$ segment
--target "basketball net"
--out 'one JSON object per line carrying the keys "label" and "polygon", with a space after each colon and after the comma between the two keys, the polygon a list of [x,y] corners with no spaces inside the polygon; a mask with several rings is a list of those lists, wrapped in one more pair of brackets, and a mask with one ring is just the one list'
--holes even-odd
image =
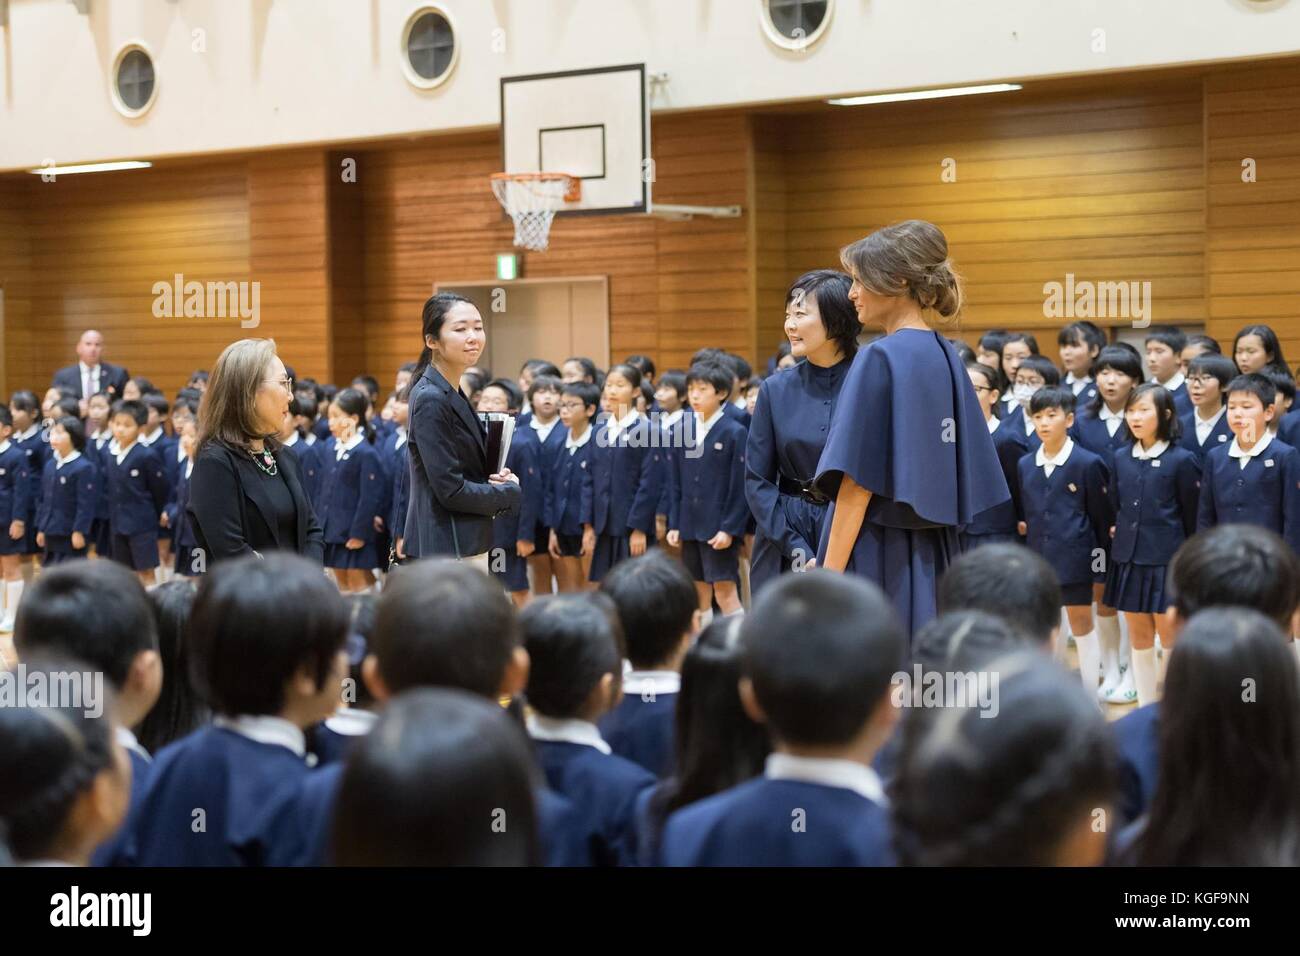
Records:
{"label": "basketball net", "polygon": [[528,250],[543,251],[548,247],[550,229],[555,213],[565,204],[581,198],[581,179],[562,173],[498,173],[491,176],[493,192],[504,209],[510,216],[515,226],[514,245]]}

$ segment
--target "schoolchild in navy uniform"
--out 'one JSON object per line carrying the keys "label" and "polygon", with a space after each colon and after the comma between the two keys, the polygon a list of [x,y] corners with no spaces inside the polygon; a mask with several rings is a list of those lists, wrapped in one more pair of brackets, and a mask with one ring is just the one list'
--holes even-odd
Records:
{"label": "schoolchild in navy uniform", "polygon": [[[1127,848],[1126,861],[1142,866],[1181,867],[1300,866],[1300,767],[1294,757],[1300,749],[1300,675],[1286,646],[1286,631],[1251,607],[1214,608],[1200,613],[1182,630],[1168,673],[1168,684],[1161,706],[1163,721],[1180,732],[1162,735],[1158,781],[1148,817],[1121,832],[1118,843]],[[1258,696],[1241,701],[1243,675],[1249,675]]]}
{"label": "schoolchild in navy uniform", "polygon": [[1092,612],[1094,575],[1105,568],[1105,552],[1116,513],[1109,495],[1109,469],[1101,457],[1074,443],[1067,434],[1074,421],[1075,395],[1069,386],[1044,387],[1031,398],[1030,409],[1041,445],[1035,452],[1027,454],[1019,462],[1020,526],[1028,545],[1051,563],[1061,586],[1062,600],[1077,647],[1081,681],[1091,696],[1095,697],[1101,675],[1101,654]]}
{"label": "schoolchild in navy uniform", "polygon": [[314,398],[309,393],[297,389],[290,411],[299,434],[306,448],[314,448],[320,440],[313,430],[318,415],[318,407]]}
{"label": "schoolchild in navy uniform", "polygon": [[739,590],[739,558],[749,510],[744,492],[746,431],[737,421],[727,419],[721,408],[727,402],[733,376],[721,363],[703,362],[692,366],[686,377],[692,416],[679,422],[667,451],[669,494],[668,542],[682,548],[682,559],[695,582],[700,608],[710,619],[715,598],[723,615],[742,611]]}
{"label": "schoolchild in navy uniform", "polygon": [[1093,453],[1109,460],[1117,449],[1132,443],[1132,439],[1124,422],[1124,411],[1129,395],[1143,380],[1141,359],[1133,348],[1125,345],[1110,345],[1102,349],[1094,366],[1098,395],[1076,414],[1076,421],[1070,437]]}
{"label": "schoolchild in navy uniform", "polygon": [[1018,464],[1026,449],[1016,433],[1000,428],[1001,422],[994,413],[1000,402],[999,373],[987,364],[976,362],[965,365],[987,426],[993,438],[999,464],[1011,495],[1010,499],[977,515],[960,531],[961,551],[967,552],[984,545],[999,543],[1017,543],[1021,540],[1017,530],[1019,501]]}
{"label": "schoolchild in navy uniform", "polygon": [[1062,382],[1074,392],[1080,406],[1093,400],[1097,395],[1093,366],[1102,349],[1107,343],[1106,335],[1092,322],[1084,320],[1069,323],[1058,334],[1058,348],[1062,367],[1066,374]]}
{"label": "schoolchild in navy uniform", "polygon": [[[733,390],[739,382],[739,370],[741,366],[738,362],[743,364],[743,368],[748,369],[748,363],[741,358],[718,348],[706,347],[696,351],[692,357],[690,365],[694,366],[702,362],[712,362],[720,364],[731,373]],[[750,424],[749,418],[743,409],[732,401],[723,404],[723,413],[748,428]]]}
{"label": "schoolchild in navy uniform", "polygon": [[[684,371],[670,369],[663,374],[656,384],[655,398],[656,418],[659,434],[660,448],[669,448],[673,429],[689,410],[686,402],[687,396]],[[669,490],[666,478],[661,484],[660,499],[656,507],[656,539],[659,545],[666,548],[675,557],[680,557],[680,548],[675,548],[667,543],[667,523]],[[667,463],[665,455],[665,468]]]}
{"label": "schoolchild in navy uniform", "polygon": [[899,863],[908,866],[1098,866],[1105,860],[1108,833],[1095,825],[1099,812],[1109,820],[1115,799],[1115,758],[1106,722],[1092,698],[1056,663],[1033,651],[1021,651],[983,665],[999,675],[997,711],[973,702],[964,707],[916,708],[906,718],[898,774],[892,785]]}
{"label": "schoolchild in navy uniform", "polygon": [[[540,496],[538,503],[534,503],[533,548],[527,558],[534,594],[548,594],[553,592],[553,579],[558,579],[549,548],[550,530],[546,523],[546,500],[559,458],[564,449],[567,430],[560,422],[559,409],[563,386],[559,377],[539,370],[530,380],[525,393],[529,407],[518,419],[514,440],[536,445],[540,482],[532,482]],[[520,527],[527,534],[521,517]],[[555,368],[546,362],[546,368]]]}
{"label": "schoolchild in navy uniform", "polygon": [[558,589],[562,592],[585,591],[595,542],[594,530],[584,523],[584,516],[591,513],[592,480],[591,461],[594,447],[593,438],[601,391],[593,384],[578,382],[564,385],[559,406],[561,425],[566,431],[565,443],[548,484],[544,523],[550,528],[549,551],[554,562]]}
{"label": "schoolchild in navy uniform", "polygon": [[110,425],[112,396],[100,391],[87,400],[88,412],[86,420],[87,442],[85,454],[95,465],[99,471],[98,491],[95,516],[92,528],[90,545],[96,557],[111,558],[111,533],[110,529],[106,472],[106,452],[114,437]]}
{"label": "schoolchild in navy uniform", "polygon": [[197,421],[187,420],[181,426],[178,438],[178,446],[185,457],[179,469],[171,498],[165,512],[168,524],[173,529],[174,573],[187,578],[205,573],[206,566],[188,510],[195,452],[197,445]]}
{"label": "schoolchild in navy uniform", "polygon": [[999,426],[998,432],[1004,433],[1021,446],[1021,455],[1038,449],[1040,442],[1029,411],[1030,400],[1039,389],[1046,387],[1057,387],[1060,383],[1060,372],[1045,356],[1032,355],[1019,362],[1013,379],[1012,392],[1017,407],[1008,413]]}
{"label": "schoolchild in navy uniform", "polygon": [[1189,360],[1187,372],[1187,389],[1194,410],[1182,419],[1183,436],[1181,440],[1182,445],[1192,451],[1203,465],[1207,454],[1215,448],[1229,443],[1233,436],[1227,420],[1225,389],[1236,374],[1232,361],[1220,354],[1208,353]]}
{"label": "schoolchild in navy uniform", "polygon": [[673,775],[641,793],[635,806],[637,863],[643,866],[655,866],[660,858],[661,835],[667,818],[679,809],[760,776],[772,748],[765,726],[754,721],[746,712],[739,693],[742,655],[740,636],[744,616],[719,617],[701,632],[684,657],[675,714],[674,755],[675,769]]}
{"label": "schoolchild in navy uniform", "polygon": [[57,420],[50,430],[51,457],[44,468],[41,503],[36,516],[38,544],[44,548],[43,567],[86,556],[99,492],[99,469],[85,454],[85,431],[80,419],[69,416]]}
{"label": "schoolchild in navy uniform", "polygon": [[34,393],[28,390],[19,390],[12,394],[9,405],[12,421],[13,432],[9,440],[26,454],[29,489],[27,503],[27,513],[21,518],[24,522],[24,535],[21,551],[21,563],[32,569],[34,556],[39,554],[42,550],[36,542],[35,515],[40,503],[41,485],[44,465],[50,454],[48,443],[42,439],[40,406]]}
{"label": "schoolchild in navy uniform", "polygon": [[1296,397],[1296,383],[1289,371],[1270,369],[1261,373],[1272,383],[1276,391],[1275,414],[1269,425],[1270,430],[1281,437],[1282,425],[1286,424],[1287,436],[1282,439],[1296,448],[1294,442],[1288,439],[1295,439],[1300,430],[1297,426],[1300,422],[1292,413]]}
{"label": "schoolchild in navy uniform", "polygon": [[694,584],[681,563],[665,554],[652,552],[617,565],[601,584],[601,591],[613,601],[622,627],[631,670],[623,674],[623,700],[599,721],[600,732],[615,753],[636,763],[663,779],[674,771],[674,714],[681,683],[681,663],[699,628]]}
{"label": "schoolchild in navy uniform", "polygon": [[1003,397],[1010,387],[1010,383],[1006,378],[1002,370],[1002,350],[1009,335],[1006,329],[991,329],[981,334],[975,349],[976,361],[987,366],[995,371],[998,377],[998,388]]}
{"label": "schoolchild in navy uniform", "polygon": [[[517,607],[523,607],[529,599],[528,558],[535,546],[534,537],[536,526],[544,510],[545,488],[540,444],[526,440],[517,424],[506,459],[506,467],[518,477],[521,495],[520,506],[517,511],[497,517],[492,524],[492,549],[489,565],[492,574],[506,589]],[[480,392],[476,411],[482,413],[506,413],[517,417],[523,404],[523,394],[514,381],[500,377],[489,382]]]}
{"label": "schoolchild in navy uniform", "polygon": [[310,428],[315,418],[315,402],[309,398],[301,398],[296,395],[290,404],[290,419],[280,437],[281,444],[289,449],[297,456],[304,489],[313,507],[319,507],[323,469],[321,457],[327,443],[318,440]]}
{"label": "schoolchild in navy uniform", "polygon": [[775,750],[767,759],[764,775],[677,811],[668,818],[662,834],[660,861],[668,866],[877,866],[893,864],[889,812],[883,786],[871,763],[899,719],[891,698],[891,680],[903,660],[907,637],[890,603],[876,586],[860,579],[815,570],[783,577],[760,596],[742,628],[743,656],[740,695],[747,714],[767,726]]}
{"label": "schoolchild in navy uniform", "polygon": [[[131,730],[142,722],[158,701],[163,679],[155,621],[150,601],[130,571],[109,560],[68,564],[43,571],[34,583],[18,617],[13,643],[23,661],[45,654],[67,655],[86,662],[95,671],[103,674],[115,695],[118,726],[114,732],[118,742],[126,751],[131,765],[130,808],[139,807],[151,775],[151,756],[139,743]],[[95,857],[96,866],[113,863],[121,845],[120,838],[101,848]]]}
{"label": "schoolchild in navy uniform", "polygon": [[1185,376],[1190,374],[1190,363],[1199,356],[1209,354],[1222,355],[1222,351],[1218,342],[1211,336],[1201,333],[1196,333],[1187,336],[1187,342],[1181,354],[1181,362]]}
{"label": "schoolchild in navy uniform", "polygon": [[619,364],[612,367],[606,375],[603,391],[603,414],[594,424],[590,465],[592,488],[589,510],[583,513],[584,536],[589,528],[594,537],[589,580],[599,582],[616,563],[630,556],[637,556],[654,544],[656,508],[660,497],[664,467],[662,450],[655,446],[655,425],[637,413],[635,403],[640,384],[640,373],[633,367]]}
{"label": "schoolchild in navy uniform", "polygon": [[[114,732],[120,725],[110,699],[101,711],[19,693],[17,704],[0,707],[0,818],[5,821],[6,841],[0,844],[0,865],[57,866],[90,866],[97,847],[105,845],[119,829],[127,811],[131,772]],[[62,657],[40,657],[25,661],[26,679],[55,686],[68,675],[88,672],[88,664]],[[51,921],[57,920],[57,904]]]}
{"label": "schoolchild in navy uniform", "polygon": [[121,861],[131,866],[246,866],[266,863],[275,837],[262,829],[263,812],[280,794],[298,786],[309,771],[304,731],[329,715],[340,696],[347,667],[344,645],[349,624],[345,600],[317,565],[297,555],[278,552],[217,563],[202,580],[190,620],[190,646],[197,689],[215,714],[214,722],[156,754],[146,792],[128,820]]}
{"label": "schoolchild in navy uniform", "polygon": [[384,450],[388,456],[388,470],[392,478],[389,495],[390,508],[385,521],[389,535],[393,554],[399,562],[405,558],[404,543],[405,523],[409,500],[409,407],[407,386],[403,386],[403,390],[397,394],[390,406],[394,429],[384,445]]}
{"label": "schoolchild in navy uniform", "polygon": [[[384,471],[373,443],[373,432],[365,416],[369,404],[363,393],[349,387],[336,395],[329,409],[330,428],[334,439],[333,458],[323,482],[319,508],[325,543],[325,567],[333,569],[340,590],[347,592],[367,590],[374,582],[373,569],[380,567],[375,522],[384,498]],[[327,447],[323,453],[332,454]]]}
{"label": "schoolchild in navy uniform", "polygon": [[12,632],[24,585],[20,564],[26,540],[32,490],[28,468],[29,457],[27,451],[13,442],[12,418],[9,408],[0,408],[0,563],[5,585],[5,610],[0,632]]}
{"label": "schoolchild in navy uniform", "polygon": [[1289,372],[1289,367],[1277,335],[1270,326],[1262,324],[1252,324],[1241,328],[1234,338],[1232,357],[1240,374],[1247,374],[1269,370]]}
{"label": "schoolchild in navy uniform", "polygon": [[1197,523],[1198,531],[1220,524],[1248,524],[1266,528],[1282,536],[1294,550],[1300,553],[1300,451],[1275,436],[1271,428],[1276,410],[1276,392],[1267,374],[1253,373],[1235,377],[1227,387],[1227,419],[1234,435],[1232,442],[1212,449],[1204,459]]}
{"label": "schoolchild in navy uniform", "polygon": [[843,384],[857,350],[857,336],[862,328],[848,293],[852,279],[836,270],[816,270],[798,277],[787,292],[784,331],[793,356],[801,362],[792,369],[778,371],[761,382],[747,441],[745,494],[756,525],[750,572],[751,594],[756,595],[783,572],[813,566],[830,500],[811,486]]}
{"label": "schoolchild in navy uniform", "polygon": [[520,426],[529,424],[534,413],[531,407],[531,393],[534,382],[539,378],[549,378],[554,379],[563,384],[561,370],[548,360],[534,358],[525,361],[521,367],[518,382],[521,392],[529,399],[530,407],[521,414],[519,422]]}
{"label": "schoolchild in navy uniform", "polygon": [[1000,360],[1000,370],[1006,383],[1002,400],[1003,406],[1001,411],[1002,417],[1006,417],[1016,410],[1017,402],[1013,389],[1017,370],[1022,362],[1027,358],[1040,355],[1039,347],[1035,337],[1029,333],[1014,331],[1006,334],[1002,344]]}
{"label": "schoolchild in navy uniform", "polygon": [[561,379],[566,384],[582,382],[599,386],[599,371],[595,364],[590,358],[583,356],[576,356],[566,359],[561,366]]}
{"label": "schoolchild in navy uniform", "polygon": [[1153,381],[1137,387],[1128,399],[1124,418],[1135,443],[1113,456],[1110,497],[1116,502],[1117,513],[1103,602],[1125,614],[1131,648],[1132,669],[1137,700],[1141,706],[1156,700],[1158,679],[1154,640],[1158,634],[1167,655],[1174,642],[1164,615],[1172,600],[1166,584],[1167,566],[1182,542],[1196,532],[1201,470],[1194,454],[1177,444],[1182,431],[1170,392]]}
{"label": "schoolchild in navy uniform", "polygon": [[[199,699],[189,673],[190,650],[188,633],[190,616],[197,590],[193,579],[175,578],[169,582],[150,589],[147,594],[155,619],[162,673],[162,685],[158,699],[136,730],[139,744],[149,753],[155,753],[196,730],[210,720],[210,715]],[[104,562],[116,568],[116,563]]]}
{"label": "schoolchild in navy uniform", "polygon": [[1186,335],[1176,328],[1169,326],[1150,326],[1144,341],[1147,368],[1151,374],[1151,380],[1165,387],[1172,395],[1177,417],[1184,416],[1193,409],[1187,391],[1181,360],[1181,354],[1187,343]]}
{"label": "schoolchild in navy uniform", "polygon": [[113,559],[135,570],[142,583],[147,586],[154,584],[159,560],[157,538],[160,521],[170,495],[162,461],[156,451],[139,443],[138,436],[149,415],[143,402],[123,399],[115,403],[112,410],[111,425],[115,437],[104,456],[109,508]]}
{"label": "schoolchild in navy uniform", "polygon": [[[1278,535],[1245,525],[1223,525],[1197,533],[1180,547],[1169,567],[1172,596],[1171,627],[1179,631],[1208,608],[1250,608],[1265,615],[1288,635],[1293,632],[1295,615],[1300,606],[1300,560]],[[1120,798],[1118,807],[1122,822],[1133,822],[1146,813],[1157,787],[1160,771],[1162,701],[1135,709],[1111,725],[1119,757]],[[1241,672],[1227,671],[1237,681],[1239,699]],[[1289,647],[1294,654],[1299,646],[1292,639]],[[1173,657],[1182,651],[1181,638]]]}
{"label": "schoolchild in navy uniform", "polygon": [[349,664],[349,681],[334,713],[307,732],[307,749],[316,756],[318,767],[338,762],[344,759],[358,740],[370,732],[375,722],[376,701],[364,676],[363,669],[373,635],[377,599],[373,593],[346,594],[350,624],[345,647]]}
{"label": "schoolchild in navy uniform", "polygon": [[349,387],[362,393],[368,403],[365,417],[378,441],[388,434],[392,427],[391,422],[383,416],[378,404],[379,392],[379,385],[377,379],[369,375],[359,375],[352,380]]}
{"label": "schoolchild in navy uniform", "polygon": [[984,549],[961,555],[945,572],[940,580],[937,595],[938,611],[941,616],[970,611],[980,611],[1002,619],[1029,644],[1051,654],[1060,634],[1062,598],[1060,586],[1053,568],[1041,555],[1019,544],[991,544]]}
{"label": "schoolchild in navy uniform", "polygon": [[617,704],[623,667],[616,613],[606,596],[595,594],[544,596],[530,603],[519,616],[530,664],[527,695],[532,711],[526,723],[549,787],[572,802],[580,818],[588,820],[593,862],[600,866],[629,865],[636,861],[634,817],[637,796],[655,783],[654,775],[635,763],[615,754],[600,733],[597,722]]}

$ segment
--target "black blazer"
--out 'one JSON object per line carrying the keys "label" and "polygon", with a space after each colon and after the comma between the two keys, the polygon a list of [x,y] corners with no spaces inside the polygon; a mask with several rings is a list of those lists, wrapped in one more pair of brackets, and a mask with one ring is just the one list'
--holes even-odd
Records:
{"label": "black blazer", "polygon": [[486,459],[486,439],[482,425],[459,390],[454,387],[431,365],[412,386],[409,402],[409,458],[410,480],[404,551],[412,557],[443,555],[462,557],[481,554],[491,549],[493,517],[517,511],[522,497],[518,484],[493,485],[488,482],[489,470]]}
{"label": "black blazer", "polygon": [[[130,376],[125,368],[101,361],[99,381],[101,391],[112,391],[115,397],[120,398],[122,390]],[[79,364],[74,364],[60,369],[53,376],[51,387],[65,388],[74,392],[78,398],[85,399],[90,396],[82,394],[82,378]]]}
{"label": "black blazer", "polygon": [[275,448],[278,466],[294,501],[297,515],[297,539],[293,542],[279,542],[273,506],[262,487],[263,480],[250,454],[211,440],[199,450],[192,470],[187,510],[198,545],[204,552],[209,563],[269,550],[290,550],[323,565],[323,533],[304,488],[298,458],[290,449]]}

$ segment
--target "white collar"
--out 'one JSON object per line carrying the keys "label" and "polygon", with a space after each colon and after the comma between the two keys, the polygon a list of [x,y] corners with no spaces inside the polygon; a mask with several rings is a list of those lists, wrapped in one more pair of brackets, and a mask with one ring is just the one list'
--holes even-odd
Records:
{"label": "white collar", "polygon": [[12,436],[14,440],[21,441],[25,441],[29,439],[37,433],[39,429],[39,423],[35,423],[26,430],[22,432],[16,433]]}
{"label": "white collar", "polygon": [[214,726],[229,730],[241,736],[259,743],[283,747],[290,750],[301,758],[306,756],[305,736],[301,728],[282,718],[271,715],[240,715],[233,717],[218,715],[213,718]]}
{"label": "white collar", "polygon": [[1044,444],[1038,447],[1035,460],[1036,466],[1041,467],[1048,465],[1059,467],[1067,461],[1074,447],[1073,440],[1068,437],[1060,450],[1055,457],[1046,457]]}
{"label": "white collar", "polygon": [[575,440],[572,436],[571,432],[566,436],[565,447],[567,451],[572,451],[585,445],[591,438],[594,429],[589,425],[581,438]]}
{"label": "white collar", "polygon": [[148,447],[161,438],[164,433],[164,430],[160,425],[150,436],[140,435],[137,440],[141,444]]}
{"label": "white collar", "polygon": [[8,439],[6,439],[2,442],[0,442],[0,454],[2,454],[6,451],[12,446],[12,442]]}
{"label": "white collar", "polygon": [[364,435],[361,431],[357,431],[346,443],[339,443],[336,441],[335,453],[336,451],[336,460],[341,460],[345,454],[359,445],[364,439]]}
{"label": "white collar", "polygon": [[139,744],[138,740],[134,733],[128,728],[123,726],[116,727],[116,735],[118,743],[127,750],[133,752],[148,762],[152,761],[151,756],[145,748]]}
{"label": "white collar", "polygon": [[1124,417],[1124,411],[1114,412],[1111,411],[1103,400],[1098,416],[1101,421],[1119,420],[1122,421]]}
{"label": "white collar", "polygon": [[625,695],[641,696],[648,693],[652,695],[665,694],[675,694],[680,692],[681,674],[675,671],[645,671],[631,670],[623,676],[623,691]]}
{"label": "white collar", "polygon": [[1023,417],[1023,422],[1027,436],[1033,434],[1035,429],[1034,424],[1027,408],[1022,408],[1021,413]]}
{"label": "white collar", "polygon": [[123,449],[115,441],[110,447],[111,454],[114,454],[116,462],[121,464],[133,448],[137,447],[140,443],[138,438],[125,449]]}
{"label": "white collar", "polygon": [[552,432],[559,421],[559,415],[555,416],[549,423],[542,424],[535,415],[529,418],[529,427],[538,433],[539,439],[544,443]]}
{"label": "white collar", "polygon": [[1183,385],[1185,381],[1185,376],[1182,371],[1178,371],[1167,381],[1160,384],[1168,390],[1172,392]]}
{"label": "white collar", "polygon": [[184,477],[187,479],[191,477],[194,463],[193,459],[186,456]]}
{"label": "white collar", "polygon": [[991,416],[986,420],[986,424],[990,433],[995,432],[1001,424],[1001,420]]}
{"label": "white collar", "polygon": [[107,427],[103,427],[92,434],[89,437],[97,442],[111,439],[111,429]]}
{"label": "white collar", "polygon": [[1148,450],[1144,450],[1140,441],[1134,441],[1132,448],[1132,457],[1139,460],[1147,460],[1157,458],[1169,447],[1169,442],[1163,440],[1156,443]]}
{"label": "white collar", "polygon": [[633,408],[622,420],[615,420],[612,413],[607,420],[606,425],[611,439],[620,432],[631,427],[635,422],[640,414]]}
{"label": "white collar", "polygon": [[663,414],[660,420],[662,428],[670,428],[676,424],[683,416],[684,412],[684,408],[680,408],[673,412]]}
{"label": "white collar", "polygon": [[291,432],[290,436],[281,442],[282,446],[287,447],[291,447],[297,444],[301,439],[296,427]]}
{"label": "white collar", "polygon": [[98,364],[94,366],[87,365],[84,361],[79,360],[78,365],[79,363],[80,370],[83,374],[89,372],[94,372],[102,368],[102,364]]}
{"label": "white collar", "polygon": [[1242,449],[1235,435],[1228,450],[1229,457],[1249,460],[1262,454],[1271,443],[1274,436],[1272,430],[1266,428],[1264,434],[1249,451]]}
{"label": "white collar", "polygon": [[1078,383],[1087,384],[1093,381],[1091,377],[1092,376],[1076,377],[1073,372],[1069,372],[1066,376],[1064,384],[1072,386]]}
{"label": "white collar", "polygon": [[395,433],[396,437],[394,445],[394,450],[399,449],[408,439],[408,432],[406,426],[395,426]]}
{"label": "white collar", "polygon": [[304,439],[309,447],[314,445],[318,440],[318,436],[314,432],[308,431]]}
{"label": "white collar", "polygon": [[377,714],[371,711],[351,707],[337,709],[323,724],[331,731],[342,736],[362,736],[370,732],[378,718]]}
{"label": "white collar", "polygon": [[1200,414],[1199,408],[1194,408],[1194,424],[1210,427],[1214,425],[1223,417],[1226,412],[1226,404],[1221,403],[1219,410],[1215,415],[1208,419],[1204,419]]}
{"label": "white collar", "polygon": [[611,748],[603,739],[596,725],[579,719],[552,718],[537,714],[530,714],[527,719],[527,731],[532,738],[537,740],[572,743],[592,747],[605,754],[611,753]]}
{"label": "white collar", "polygon": [[81,452],[74,449],[66,458],[61,458],[57,452],[53,452],[53,458],[56,463],[56,470],[64,465],[76,460],[81,457]]}
{"label": "white collar", "polygon": [[765,776],[770,779],[794,780],[850,790],[881,806],[887,806],[888,802],[879,775],[870,766],[844,759],[803,757],[775,751],[766,758]]}
{"label": "white collar", "polygon": [[698,414],[693,412],[693,416],[695,420],[697,440],[702,441],[711,429],[724,415],[724,407],[720,406],[718,410],[707,420],[702,420]]}

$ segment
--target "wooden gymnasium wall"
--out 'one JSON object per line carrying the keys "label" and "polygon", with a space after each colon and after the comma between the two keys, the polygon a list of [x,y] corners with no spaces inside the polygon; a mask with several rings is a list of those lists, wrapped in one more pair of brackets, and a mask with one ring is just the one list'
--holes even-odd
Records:
{"label": "wooden gymnasium wall", "polygon": [[0,365],[0,393],[7,397],[16,382],[22,381],[21,370],[36,363],[38,344],[31,319],[30,286],[30,264],[31,238],[27,223],[25,183],[0,179],[0,290],[3,294],[4,329],[0,329],[0,348],[5,359]]}

